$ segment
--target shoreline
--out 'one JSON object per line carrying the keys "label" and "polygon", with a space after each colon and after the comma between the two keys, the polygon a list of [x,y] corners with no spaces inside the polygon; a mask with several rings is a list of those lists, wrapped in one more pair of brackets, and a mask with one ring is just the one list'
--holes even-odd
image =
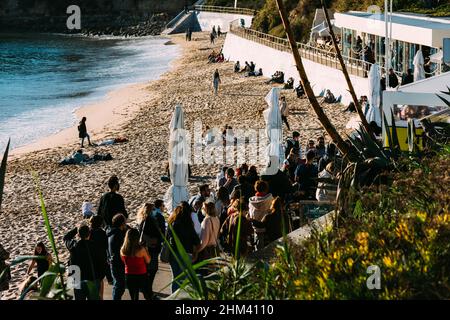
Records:
{"label": "shoreline", "polygon": [[87,126],[89,135],[92,142],[107,138],[113,138],[110,134],[120,135],[122,127],[134,117],[141,109],[145,103],[151,103],[155,97],[146,88],[154,82],[159,81],[162,77],[174,70],[177,60],[182,58],[183,54],[179,45],[173,42],[171,37],[161,37],[171,43],[164,45],[175,45],[179,46],[180,51],[174,59],[170,62],[166,71],[161,74],[155,79],[137,83],[131,83],[123,84],[107,93],[97,101],[92,103],[76,106],[72,112],[71,112],[77,120],[73,126],[62,129],[54,133],[10,150],[8,160],[15,160],[34,152],[66,147],[74,145],[79,145],[80,141],[77,128],[79,120],[83,117],[87,117]]}

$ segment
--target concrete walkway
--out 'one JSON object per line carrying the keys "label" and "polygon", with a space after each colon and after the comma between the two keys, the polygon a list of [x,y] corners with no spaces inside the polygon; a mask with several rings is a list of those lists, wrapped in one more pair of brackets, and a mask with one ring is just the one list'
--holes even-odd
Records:
{"label": "concrete walkway", "polygon": [[[159,263],[159,269],[154,280],[153,289],[156,295],[160,298],[165,298],[171,294],[171,286],[172,274],[171,269],[169,264],[160,262]],[[104,296],[104,300],[112,300],[112,286],[108,284],[106,280],[105,281]],[[122,298],[124,300],[130,300],[129,292],[126,290]],[[140,296],[140,300],[144,300],[143,294],[141,292]]]}

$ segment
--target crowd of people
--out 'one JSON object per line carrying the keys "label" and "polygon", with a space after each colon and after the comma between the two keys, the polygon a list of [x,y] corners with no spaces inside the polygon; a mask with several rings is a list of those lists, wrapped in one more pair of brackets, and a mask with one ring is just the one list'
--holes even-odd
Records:
{"label": "crowd of people", "polygon": [[[176,291],[185,278],[181,275],[186,267],[175,241],[175,235],[192,261],[196,263],[225,254],[245,256],[254,251],[259,250],[291,230],[291,221],[287,209],[289,203],[304,199],[333,200],[335,193],[327,187],[327,182],[318,182],[321,178],[334,179],[337,154],[334,144],[326,145],[323,137],[318,138],[317,144],[311,139],[302,151],[298,132],[294,131],[291,138],[286,141],[284,166],[274,175],[259,174],[256,167],[243,164],[237,168],[223,167],[217,175],[214,188],[207,184],[199,186],[198,193],[187,201],[183,201],[171,212],[166,212],[164,201],[160,199],[142,205],[136,214],[136,223],[134,227],[127,223],[128,215],[124,197],[119,193],[120,185],[118,177],[113,176],[108,179],[109,192],[103,194],[98,203],[97,211],[89,201],[82,202],[83,221],[64,235],[63,240],[70,255],[69,265],[80,268],[80,285],[73,290],[75,300],[103,299],[105,280],[112,285],[112,298],[120,301],[127,289],[132,300],[138,300],[141,292],[146,300],[157,298],[153,291],[153,285],[159,265],[159,258],[167,238],[172,247],[167,260],[173,273],[172,292]],[[32,260],[27,271],[28,278],[24,282],[28,285],[48,271],[53,259],[43,242],[39,242],[31,254],[42,258]],[[199,270],[202,275],[213,271],[216,266],[210,265]],[[38,290],[39,284],[31,288],[23,284],[23,289]],[[8,259],[3,249],[2,259]],[[235,248],[239,237],[239,248]],[[239,220],[241,231],[238,235]]]}

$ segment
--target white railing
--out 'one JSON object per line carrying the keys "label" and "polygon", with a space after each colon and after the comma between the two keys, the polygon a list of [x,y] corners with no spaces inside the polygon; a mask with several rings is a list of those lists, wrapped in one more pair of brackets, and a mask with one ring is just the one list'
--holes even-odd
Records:
{"label": "white railing", "polygon": [[192,8],[197,11],[213,12],[220,13],[225,13],[238,14],[254,16],[257,12],[257,11],[252,9],[246,8],[223,7],[218,6],[198,5],[194,5]]}
{"label": "white railing", "polygon": [[[230,33],[234,34],[238,36],[264,45],[280,51],[291,52],[290,42],[287,39],[274,36],[251,29],[242,27],[239,22],[239,20],[235,20],[230,25]],[[341,70],[342,68],[332,45],[329,50],[319,48],[308,44],[296,42],[302,57],[311,61],[330,67]],[[346,56],[342,56],[346,65],[349,74],[361,77],[367,77],[367,74],[372,64],[363,60]],[[381,66],[380,69],[385,70]]]}

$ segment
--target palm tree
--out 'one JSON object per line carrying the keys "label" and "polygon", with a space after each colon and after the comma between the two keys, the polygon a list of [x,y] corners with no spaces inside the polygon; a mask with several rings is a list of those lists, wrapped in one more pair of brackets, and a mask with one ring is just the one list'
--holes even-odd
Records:
{"label": "palm tree", "polygon": [[337,57],[340,63],[342,71],[348,86],[349,91],[352,97],[355,107],[360,118],[362,124],[366,131],[374,138],[374,135],[370,126],[363,112],[360,104],[356,94],[350,78],[345,64],[338,45],[334,31],[331,24],[328,11],[325,5],[325,0],[321,0],[321,3],[328,27],[336,52]]}
{"label": "palm tree", "polygon": [[307,77],[298,48],[297,44],[295,40],[283,1],[284,0],[276,0],[278,8],[292,51],[298,72],[305,92],[313,109],[322,125],[325,130],[342,153],[348,157],[352,157],[350,146],[347,144],[339,134],[328,118],[317,100]]}

